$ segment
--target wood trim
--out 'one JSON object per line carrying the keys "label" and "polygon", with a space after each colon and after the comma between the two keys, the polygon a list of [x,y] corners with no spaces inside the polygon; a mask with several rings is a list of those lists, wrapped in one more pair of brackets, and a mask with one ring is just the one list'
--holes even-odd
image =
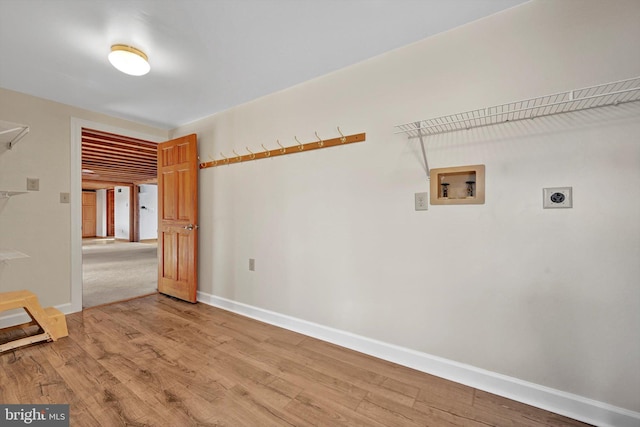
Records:
{"label": "wood trim", "polygon": [[134,184],[129,187],[130,191],[129,192],[130,197],[129,202],[129,218],[130,222],[129,233],[129,240],[132,242],[138,242],[139,240],[140,219],[139,216],[139,185]]}
{"label": "wood trim", "polygon": [[361,133],[343,137],[335,138],[326,140],[313,142],[287,147],[278,147],[271,150],[236,156],[232,154],[228,158],[199,163],[199,169],[242,163],[243,162],[270,158],[285,155],[302,153],[310,151],[361,142],[366,141],[366,133]]}
{"label": "wood trim", "polygon": [[144,182],[155,182],[157,178],[157,143],[95,130],[82,127],[81,135],[81,157],[83,173],[83,183],[86,181],[108,183],[103,189],[111,185],[129,185]]}
{"label": "wood trim", "polygon": [[156,184],[157,186],[157,177],[153,178],[151,178],[147,180],[137,182],[136,184],[140,185],[147,184]]}
{"label": "wood trim", "polygon": [[106,207],[107,237],[115,236],[115,189],[111,188],[106,190]]}
{"label": "wood trim", "polygon": [[82,180],[82,190],[90,190],[109,189],[113,189],[117,186],[127,186],[131,184],[127,182],[118,182],[102,181]]}

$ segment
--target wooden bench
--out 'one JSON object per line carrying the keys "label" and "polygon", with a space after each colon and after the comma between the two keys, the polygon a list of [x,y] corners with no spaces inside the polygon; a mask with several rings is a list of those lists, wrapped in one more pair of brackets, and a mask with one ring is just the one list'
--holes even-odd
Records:
{"label": "wooden bench", "polygon": [[0,329],[0,335],[6,332],[10,332],[19,329],[23,329],[29,326],[38,325],[42,332],[35,335],[25,337],[13,340],[0,345],[0,353],[22,346],[44,341],[55,341],[59,338],[68,336],[66,321],[64,314],[54,307],[42,308],[38,300],[36,295],[29,291],[23,290],[0,293],[0,312],[15,309],[24,309],[31,318],[31,322],[6,328]]}

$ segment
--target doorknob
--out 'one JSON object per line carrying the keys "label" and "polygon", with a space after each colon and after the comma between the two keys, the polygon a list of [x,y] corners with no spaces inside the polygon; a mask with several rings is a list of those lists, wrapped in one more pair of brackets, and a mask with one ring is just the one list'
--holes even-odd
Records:
{"label": "doorknob", "polygon": [[190,224],[186,226],[183,228],[190,231],[192,230],[197,229],[200,227],[197,225]]}

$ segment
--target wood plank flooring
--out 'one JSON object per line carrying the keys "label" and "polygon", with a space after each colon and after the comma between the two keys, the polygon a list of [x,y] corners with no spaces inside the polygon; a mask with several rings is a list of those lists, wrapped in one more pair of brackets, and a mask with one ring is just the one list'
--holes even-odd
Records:
{"label": "wood plank flooring", "polygon": [[498,426],[587,426],[580,422],[426,374],[202,304],[191,305],[158,294],[128,301],[86,310],[67,317],[69,337],[0,354],[0,403],[69,403],[71,426],[403,426],[462,426],[475,427]]}

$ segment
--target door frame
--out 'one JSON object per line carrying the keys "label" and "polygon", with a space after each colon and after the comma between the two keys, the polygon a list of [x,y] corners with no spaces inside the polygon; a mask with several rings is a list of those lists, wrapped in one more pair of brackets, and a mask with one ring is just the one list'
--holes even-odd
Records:
{"label": "door frame", "polygon": [[71,228],[70,232],[71,242],[70,266],[71,286],[71,292],[70,313],[82,311],[82,296],[83,292],[82,273],[82,161],[81,157],[82,141],[82,128],[89,128],[159,143],[170,139],[167,130],[167,135],[163,136],[152,135],[102,123],[71,117],[70,122],[70,210]]}

